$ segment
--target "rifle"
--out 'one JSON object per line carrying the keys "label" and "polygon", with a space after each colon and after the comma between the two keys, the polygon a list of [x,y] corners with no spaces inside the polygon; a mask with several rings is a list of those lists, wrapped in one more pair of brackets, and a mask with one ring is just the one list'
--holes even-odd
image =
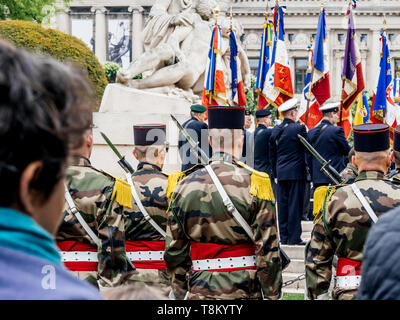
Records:
{"label": "rifle", "polygon": [[[196,154],[200,161],[204,163],[209,163],[209,158],[205,153],[187,132],[175,117],[171,113],[170,115],[172,119],[177,126],[179,130],[183,135],[192,147],[191,151]],[[279,244],[279,248],[280,256],[282,263],[282,269],[284,269],[289,265],[290,261],[289,257],[283,250]],[[224,202],[229,212],[233,213],[235,209],[231,201],[226,203]],[[253,232],[248,232],[246,226],[248,222],[244,221],[245,225],[238,221],[234,214],[233,215],[234,217],[245,230],[252,240],[254,239],[248,234]],[[209,171],[210,175],[216,177],[215,173],[211,172],[212,170],[210,166]],[[225,200],[223,196],[219,190],[221,197]]]}
{"label": "rifle", "polygon": [[316,159],[322,166],[320,170],[336,185],[340,184],[345,182],[345,178],[342,177],[330,164],[331,160],[328,161],[324,159],[310,143],[303,137],[299,134],[297,135],[301,142]]}
{"label": "rifle", "polygon": [[[100,132],[101,135],[108,145],[113,151],[117,156],[119,159],[118,164],[120,164],[120,165],[127,174],[131,174],[135,171],[134,170],[130,164],[127,161],[124,156],[121,155],[113,144],[103,132]],[[128,263],[128,266],[129,264],[134,272],[136,270],[136,268],[127,256],[126,259]]]}

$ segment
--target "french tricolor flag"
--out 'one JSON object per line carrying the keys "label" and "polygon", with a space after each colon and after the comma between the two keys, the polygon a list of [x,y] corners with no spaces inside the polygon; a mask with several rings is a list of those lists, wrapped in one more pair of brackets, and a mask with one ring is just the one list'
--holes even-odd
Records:
{"label": "french tricolor flag", "polygon": [[329,70],[328,48],[326,42],[327,38],[326,27],[325,13],[325,9],[322,9],[319,18],[314,49],[313,61],[314,71],[313,80],[311,86],[311,91],[319,105],[323,105],[324,102],[329,99],[331,95],[330,91]]}
{"label": "french tricolor flag", "polygon": [[289,58],[284,39],[284,14],[286,7],[278,7],[277,14],[273,14],[276,18],[276,31],[274,44],[271,64],[266,77],[263,90],[262,92],[269,102],[276,107],[278,107],[283,103],[293,97],[293,89],[291,73],[289,63]]}
{"label": "french tricolor flag", "polygon": [[[399,107],[395,104],[393,92],[393,88],[394,84],[391,72],[390,55],[387,42],[386,31],[381,34],[382,49],[381,53],[380,68],[376,92],[374,94],[372,104],[371,106],[370,119],[373,123],[385,123],[394,129],[397,125],[397,119],[399,119]],[[390,135],[392,139],[392,130]]]}
{"label": "french tricolor flag", "polygon": [[228,103],[226,97],[226,89],[224,79],[223,67],[222,54],[222,43],[221,28],[219,25],[215,25],[213,28],[209,51],[208,55],[208,59],[206,69],[204,86],[202,100],[202,105],[206,107],[213,105],[213,106],[220,105],[227,105]]}
{"label": "french tricolor flag", "polygon": [[232,101],[231,105],[240,106],[244,106],[247,101],[242,77],[240,61],[238,57],[238,50],[236,38],[235,34],[232,29],[229,36],[230,46],[230,63],[232,82],[231,80],[232,92]]}
{"label": "french tricolor flag", "polygon": [[[322,111],[319,110],[319,105],[315,98],[310,91],[310,82],[311,78],[313,53],[312,44],[307,47],[308,52],[308,56],[307,71],[306,78],[300,105],[299,114],[299,120],[300,118],[304,124],[306,121],[307,104],[309,104],[308,114],[307,121],[307,128],[311,129],[317,125],[321,121],[322,117]],[[310,100],[310,102],[307,101]]]}

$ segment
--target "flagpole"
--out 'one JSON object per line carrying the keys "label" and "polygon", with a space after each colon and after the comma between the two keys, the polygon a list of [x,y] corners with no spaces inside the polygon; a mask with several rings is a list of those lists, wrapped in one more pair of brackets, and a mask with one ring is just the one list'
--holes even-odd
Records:
{"label": "flagpole", "polygon": [[[268,4],[269,0],[267,0],[266,3],[266,10],[264,16],[265,14],[265,23],[268,24],[268,23],[269,13],[269,6]],[[260,95],[262,91],[262,90],[260,91],[257,97],[257,108],[259,107]],[[265,34],[265,36],[269,37],[268,36],[268,25],[267,26]],[[265,48],[264,44],[262,43],[263,48],[261,49],[263,50],[262,57],[264,56],[264,52]],[[262,70],[264,70],[263,67],[264,60],[260,66],[261,67],[262,65]],[[256,85],[259,86],[259,84]],[[264,40],[265,42],[265,39]]]}
{"label": "flagpole", "polygon": [[[310,100],[311,94],[311,90],[313,81],[313,77],[315,69],[315,66],[312,62],[312,68],[311,72],[309,89],[307,97],[307,102],[305,120],[305,125],[307,126],[309,110],[309,107],[311,99]],[[321,7],[320,12],[322,12],[324,8],[324,1],[321,1]],[[314,49],[313,52],[314,54]],[[314,45],[315,47],[315,44]]]}
{"label": "flagpole", "polygon": [[[280,28],[279,24],[280,22],[279,5],[279,0],[276,0],[275,7],[276,8],[278,9],[277,16],[278,14],[277,20],[276,31],[277,29],[275,36],[275,42],[274,44],[275,50],[273,50],[273,59],[270,61],[274,61],[274,65],[275,67],[275,63],[276,53],[277,43],[279,40],[279,32]],[[276,118],[280,117],[279,116],[279,112],[277,107],[276,112]],[[274,19],[275,17],[275,11],[274,13]]]}
{"label": "flagpole", "polygon": [[[215,18],[215,26],[219,25],[218,24],[218,18],[220,10],[217,2],[217,5],[215,9],[214,8]],[[210,95],[209,100],[211,104],[212,98],[212,90],[210,91]],[[215,87],[215,82],[214,85]],[[213,54],[215,54],[214,52]]]}

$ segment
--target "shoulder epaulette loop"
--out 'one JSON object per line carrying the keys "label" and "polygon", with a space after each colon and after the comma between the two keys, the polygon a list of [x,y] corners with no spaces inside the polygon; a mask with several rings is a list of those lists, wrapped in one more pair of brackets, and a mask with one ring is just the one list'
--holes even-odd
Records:
{"label": "shoulder epaulette loop", "polygon": [[115,178],[115,182],[112,195],[112,198],[116,195],[115,199],[119,205],[129,208],[132,208],[132,196],[131,189],[130,185],[126,182],[122,180]]}
{"label": "shoulder epaulette loop", "polygon": [[259,199],[271,201],[275,201],[271,183],[269,175],[263,172],[258,171],[254,169],[240,161],[236,161],[238,165],[251,172],[251,185],[249,193],[254,196],[259,198]]}
{"label": "shoulder epaulette loop", "polygon": [[336,186],[320,186],[315,190],[313,198],[313,206],[314,224],[315,224],[321,219],[323,211],[325,211],[326,207],[330,200],[333,194],[336,190]]}
{"label": "shoulder epaulette loop", "polygon": [[168,175],[168,181],[167,192],[166,190],[168,200],[170,200],[171,197],[174,191],[180,180],[181,180],[185,177],[185,173],[180,171],[175,171]]}

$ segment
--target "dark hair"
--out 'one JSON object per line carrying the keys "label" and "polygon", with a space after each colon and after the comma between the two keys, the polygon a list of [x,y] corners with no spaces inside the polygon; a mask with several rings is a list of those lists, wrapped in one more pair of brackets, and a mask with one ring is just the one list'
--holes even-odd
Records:
{"label": "dark hair", "polygon": [[0,206],[8,206],[20,200],[18,194],[20,177],[24,169],[31,163],[35,161],[41,161],[43,165],[42,169],[33,180],[30,187],[38,191],[42,199],[47,199],[57,182],[63,177],[65,164],[71,148],[83,143],[83,133],[90,127],[92,120],[91,106],[92,102],[92,92],[86,77],[81,70],[75,67],[62,64],[49,57],[37,56],[15,47],[7,42],[0,40],[0,182]]}

